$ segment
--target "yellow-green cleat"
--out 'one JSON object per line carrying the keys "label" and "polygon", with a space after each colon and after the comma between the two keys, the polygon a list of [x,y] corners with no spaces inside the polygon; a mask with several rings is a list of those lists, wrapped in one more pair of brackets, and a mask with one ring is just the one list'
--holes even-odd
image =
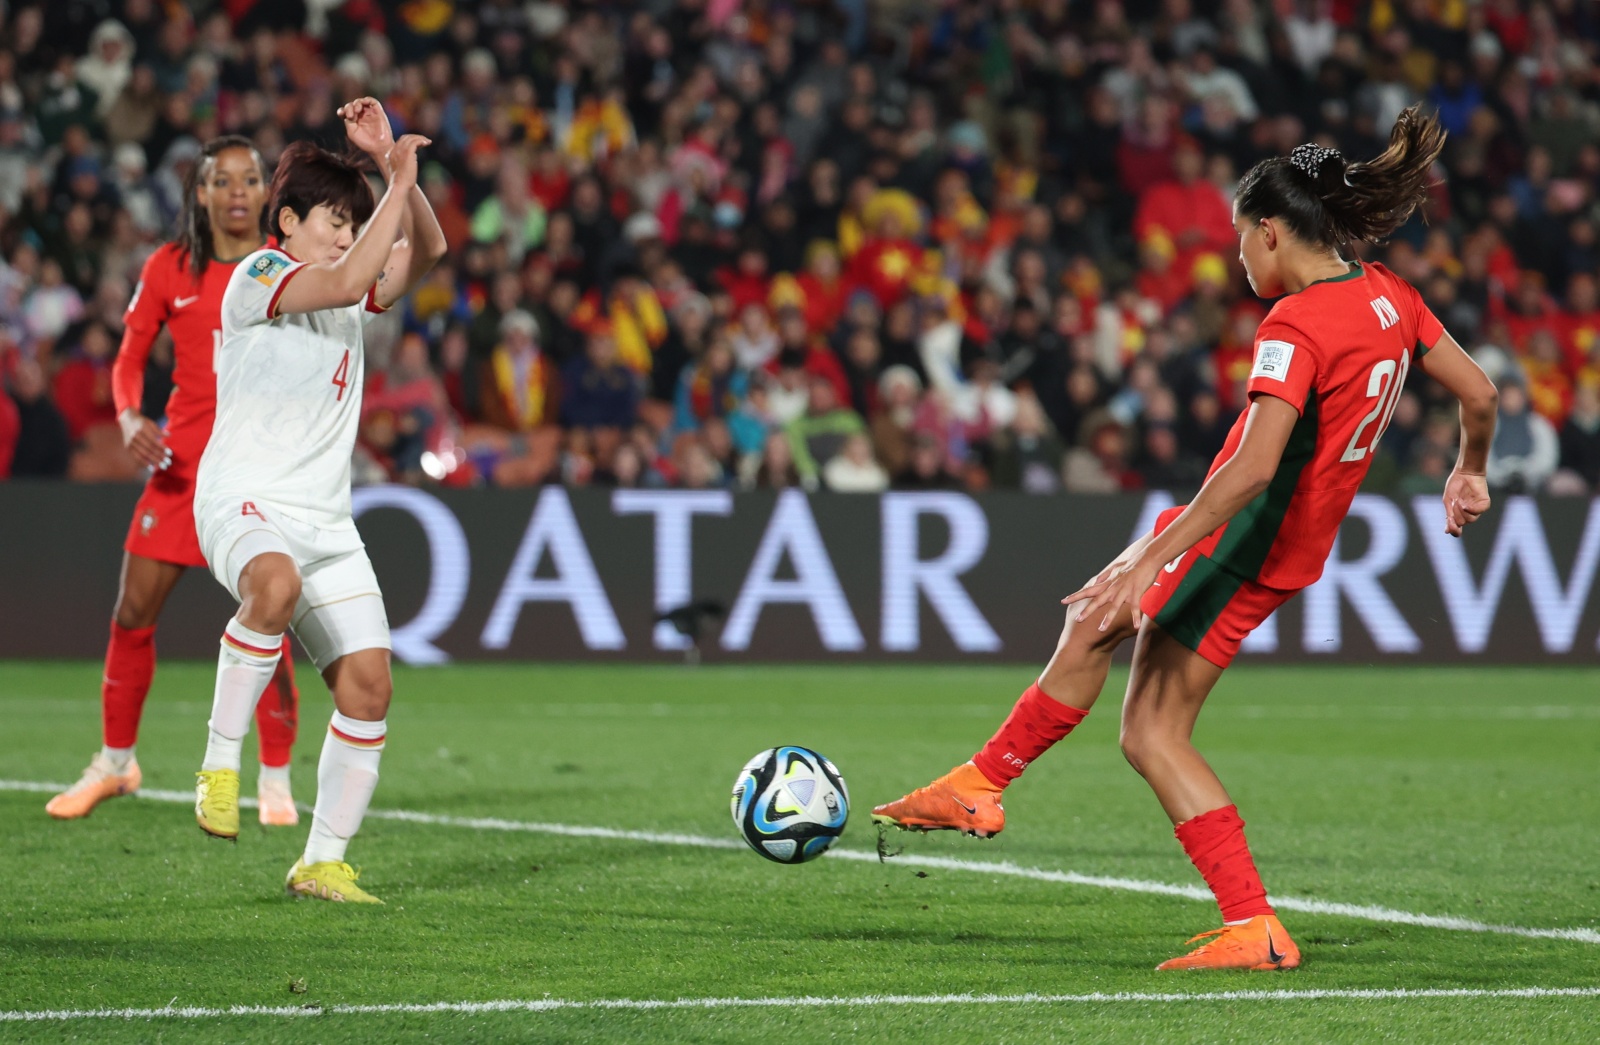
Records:
{"label": "yellow-green cleat", "polygon": [[240,828],[239,803],[239,775],[236,770],[201,770],[197,774],[195,813],[199,827],[211,836],[236,841]]}
{"label": "yellow-green cleat", "polygon": [[287,876],[286,887],[291,895],[297,897],[304,896],[337,902],[365,903],[383,905],[383,901],[360,888],[356,883],[360,874],[343,861],[325,861],[307,865],[298,860]]}

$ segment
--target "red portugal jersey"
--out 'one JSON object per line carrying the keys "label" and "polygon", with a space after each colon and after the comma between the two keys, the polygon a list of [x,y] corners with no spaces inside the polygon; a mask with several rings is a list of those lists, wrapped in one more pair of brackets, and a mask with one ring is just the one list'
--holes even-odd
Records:
{"label": "red portugal jersey", "polygon": [[[1269,488],[1196,548],[1237,574],[1274,588],[1297,590],[1317,580],[1342,521],[1373,460],[1375,449],[1393,414],[1411,365],[1436,343],[1444,330],[1413,287],[1378,263],[1367,263],[1340,277],[1320,281],[1279,301],[1259,326],[1247,390],[1251,399],[1266,394],[1285,400],[1301,412]],[[1213,473],[1236,452],[1243,434],[1245,416],[1241,414],[1211,469]]]}
{"label": "red portugal jersey", "polygon": [[207,267],[203,278],[197,281],[188,268],[188,256],[175,245],[169,243],[157,249],[147,260],[127,311],[125,335],[113,369],[113,389],[117,413],[129,407],[139,410],[143,392],[144,370],[150,349],[163,324],[171,331],[174,347],[174,389],[166,406],[166,438],[174,457],[169,471],[192,478],[212,429],[216,404],[216,378],[212,358],[220,334],[222,296],[235,265],[213,260]]}

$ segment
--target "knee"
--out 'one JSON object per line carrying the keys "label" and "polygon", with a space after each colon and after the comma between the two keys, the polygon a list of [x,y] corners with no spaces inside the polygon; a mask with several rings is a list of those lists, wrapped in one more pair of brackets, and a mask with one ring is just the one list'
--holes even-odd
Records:
{"label": "knee", "polygon": [[301,579],[293,569],[278,570],[265,571],[253,579],[243,603],[242,619],[249,625],[266,632],[280,632],[288,627],[301,594]]}
{"label": "knee", "polygon": [[1122,725],[1119,737],[1119,745],[1125,758],[1133,769],[1143,775],[1159,747],[1159,743],[1154,731],[1147,726],[1138,722],[1125,720]]}
{"label": "knee", "polygon": [[392,680],[386,675],[356,680],[341,697],[341,702],[350,710],[343,712],[351,717],[367,721],[378,721],[385,718],[392,698]]}
{"label": "knee", "polygon": [[125,586],[119,594],[114,611],[114,620],[123,629],[140,629],[153,626],[157,620],[159,603],[149,593]]}

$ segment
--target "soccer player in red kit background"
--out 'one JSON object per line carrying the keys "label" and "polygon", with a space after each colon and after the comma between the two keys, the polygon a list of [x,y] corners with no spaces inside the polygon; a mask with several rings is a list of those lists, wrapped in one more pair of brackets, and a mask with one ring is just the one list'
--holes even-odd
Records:
{"label": "soccer player in red kit background", "polygon": [[1300,952],[1275,915],[1251,856],[1236,806],[1189,738],[1203,702],[1250,632],[1279,606],[1317,578],[1414,365],[1439,382],[1460,401],[1461,453],[1444,491],[1445,527],[1455,537],[1489,508],[1485,469],[1498,402],[1493,384],[1442,327],[1414,288],[1379,264],[1347,260],[1350,242],[1381,240],[1401,225],[1424,199],[1430,168],[1445,144],[1441,127],[1414,107],[1401,114],[1385,152],[1370,162],[1349,162],[1335,150],[1306,145],[1257,165],[1241,181],[1233,208],[1241,258],[1255,293],[1279,300],[1259,327],[1248,388],[1250,400],[1192,503],[1162,513],[1153,531],[1135,542],[1083,588],[1064,599],[1069,614],[1053,658],[975,758],[908,796],[874,809],[874,821],[915,830],[951,829],[988,837],[1004,827],[1001,791],[1033,761],[1081,722],[1100,695],[1114,649],[1130,637],[1137,641],[1121,722],[1121,746],[1130,763],[1151,784],[1183,847],[1217,898],[1225,925],[1189,941],[1201,945],[1160,969],[1289,969],[1299,965]]}
{"label": "soccer player in red kit background", "polygon": [[[51,799],[46,808],[51,817],[68,819],[86,816],[104,799],[135,792],[142,781],[134,751],[142,708],[155,672],[154,628],[166,599],[187,567],[206,567],[196,535],[192,511],[196,470],[212,430],[217,396],[213,354],[221,329],[221,296],[238,261],[267,244],[262,222],[268,192],[262,160],[248,139],[227,135],[205,145],[187,181],[177,237],[154,252],[144,266],[126,315],[126,331],[113,370],[114,399],[125,443],[138,461],[153,469],[129,528],[102,684],[103,746],[75,785]],[[297,727],[298,699],[286,636],[279,668],[256,713],[260,747],[259,818],[266,825],[291,826],[299,822],[289,785],[289,758]],[[148,352],[164,324],[173,338],[176,386],[167,403],[165,432],[140,411]]]}

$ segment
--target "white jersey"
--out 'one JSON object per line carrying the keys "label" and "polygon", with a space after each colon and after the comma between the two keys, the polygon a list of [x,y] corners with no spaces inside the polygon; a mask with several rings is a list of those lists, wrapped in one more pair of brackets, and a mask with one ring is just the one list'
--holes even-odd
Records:
{"label": "white jersey", "polygon": [[214,428],[199,465],[196,489],[197,512],[230,499],[264,501],[301,520],[321,527],[351,527],[350,464],[361,412],[363,377],[363,324],[382,311],[370,289],[363,304],[300,314],[276,315],[276,307],[284,290],[306,265],[277,248],[267,248],[249,255],[234,269],[223,296],[220,340],[215,353],[217,400]]}

